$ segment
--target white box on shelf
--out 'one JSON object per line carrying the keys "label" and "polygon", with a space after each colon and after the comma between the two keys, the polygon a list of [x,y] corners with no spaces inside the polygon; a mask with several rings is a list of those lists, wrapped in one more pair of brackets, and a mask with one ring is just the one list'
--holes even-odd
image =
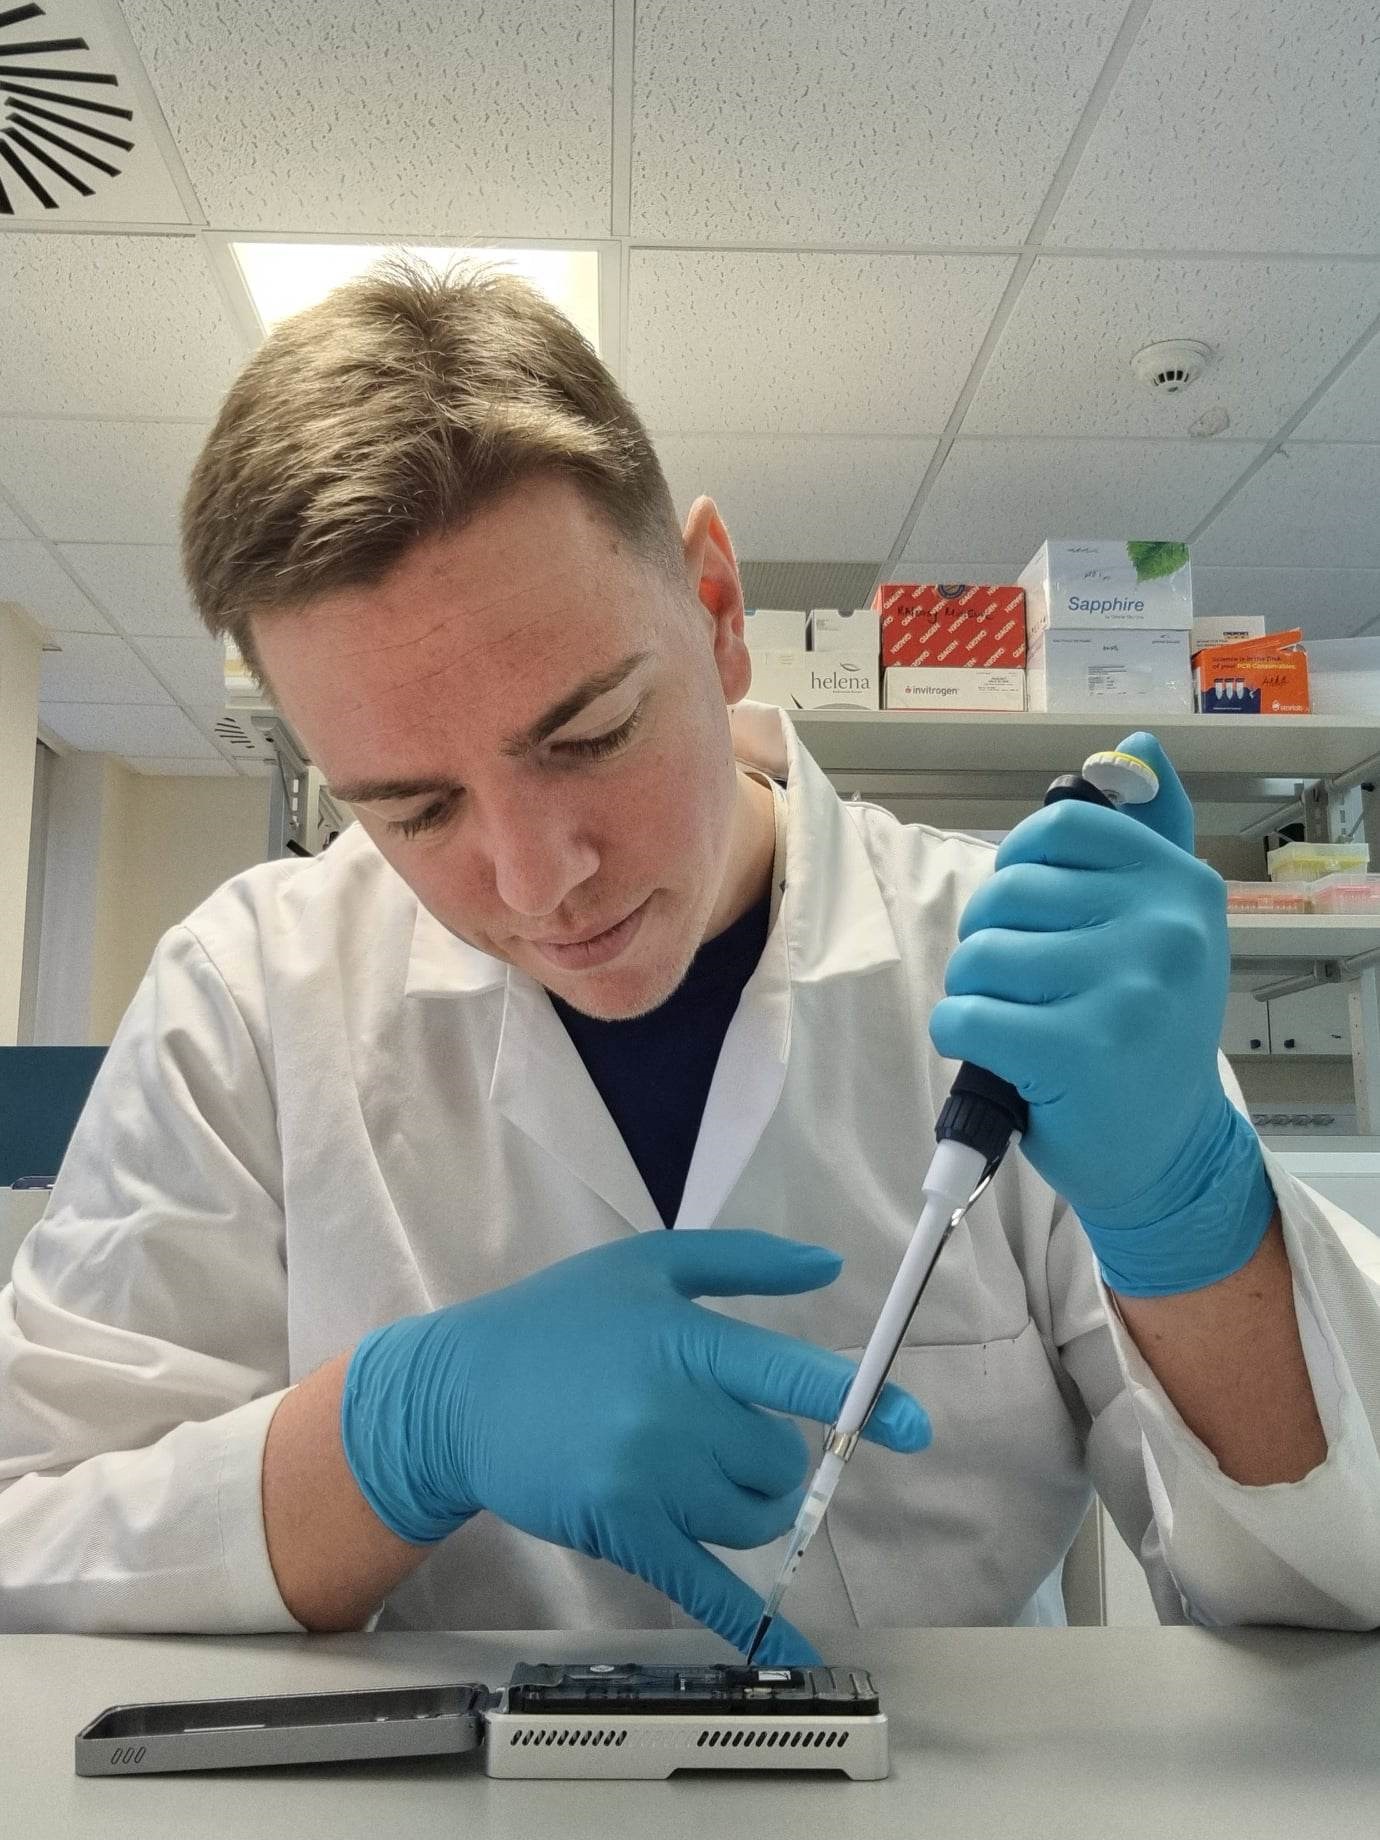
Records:
{"label": "white box on shelf", "polygon": [[1047,540],[1018,577],[1026,595],[1028,646],[1044,630],[1145,631],[1183,630],[1186,640],[1193,621],[1190,561],[1186,545],[1163,542],[1112,540]]}
{"label": "white box on shelf", "polygon": [[803,610],[745,608],[745,638],[749,651],[754,653],[771,649],[795,648],[806,649],[809,615]]}
{"label": "white box on shelf", "polygon": [[1234,643],[1242,641],[1263,638],[1267,630],[1264,616],[1230,616],[1194,617],[1191,630],[1191,650],[1195,652],[1208,646]]}
{"label": "white box on shelf", "polygon": [[1102,632],[1052,629],[1043,632],[1031,642],[1027,663],[1027,706],[1031,711],[1060,713],[1125,711],[1191,714],[1193,703],[1188,630]]}
{"label": "white box on shelf", "polygon": [[994,710],[1021,711],[1025,706],[1025,672],[1018,670],[998,669],[891,666],[884,672],[884,708],[889,709],[950,709],[964,711]]}
{"label": "white box on shelf", "polygon": [[813,653],[800,648],[778,648],[752,653],[752,682],[747,694],[749,700],[771,703],[787,709],[809,709],[839,707],[876,710],[880,707],[880,667],[877,658],[859,658],[843,652]]}
{"label": "white box on shelf", "polygon": [[1337,716],[1355,716],[1374,721],[1380,718],[1380,636],[1323,640],[1305,639],[1304,649],[1308,658],[1310,696],[1312,713]]}
{"label": "white box on shelf", "polygon": [[880,659],[880,614],[874,609],[814,609],[809,616],[809,648],[816,652],[831,652],[846,651],[864,658]]}

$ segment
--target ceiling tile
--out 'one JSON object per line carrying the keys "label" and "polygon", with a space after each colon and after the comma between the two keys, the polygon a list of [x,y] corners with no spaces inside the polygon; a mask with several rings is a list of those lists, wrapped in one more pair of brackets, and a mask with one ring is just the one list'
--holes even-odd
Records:
{"label": "ceiling tile", "polygon": [[739,557],[739,571],[746,606],[755,607],[808,609],[818,607],[856,608],[866,606],[879,564],[876,560],[831,562],[784,560],[759,562]]}
{"label": "ceiling tile", "polygon": [[867,554],[887,554],[937,444],[880,439],[774,439],[687,437],[656,437],[655,444],[682,521],[700,493],[714,498],[737,551],[762,558],[810,556],[825,561],[848,561]]}
{"label": "ceiling tile", "polygon": [[223,647],[206,632],[197,635],[162,636],[137,642],[159,676],[179,702],[188,705],[210,705],[224,696]]}
{"label": "ceiling tile", "polygon": [[6,334],[0,345],[0,413],[45,416],[68,413],[100,416],[211,417],[245,355],[243,343],[232,329],[199,244],[189,237],[62,234],[0,237],[0,297],[6,301]]}
{"label": "ceiling tile", "polygon": [[[1268,439],[1295,412],[1380,312],[1380,268],[1341,262],[1256,262],[1054,258],[1038,260],[1020,293],[963,422],[963,433],[1183,436],[1205,408],[1221,404],[1230,412],[1230,436]],[[1180,337],[1206,342],[1217,355],[1202,379],[1179,396],[1159,397],[1131,372],[1132,355],[1151,342]]]}
{"label": "ceiling tile", "polygon": [[1380,253],[1380,219],[1369,177],[1380,170],[1380,43],[1372,0],[1271,0],[1270,5],[1204,7],[1199,0],[1155,0],[1052,223],[1050,242],[1090,247],[1313,251]]}
{"label": "ceiling tile", "polygon": [[0,541],[20,541],[31,538],[33,534],[4,501],[0,498]]}
{"label": "ceiling tile", "polygon": [[1233,568],[1199,562],[1197,545],[1192,571],[1195,611],[1203,615],[1263,614],[1272,630],[1301,626],[1306,638],[1348,637],[1380,618],[1380,569]]}
{"label": "ceiling tile", "polygon": [[941,434],[1015,264],[1009,257],[870,256],[641,250],[632,252],[627,333],[629,392],[648,425],[669,433]]}
{"label": "ceiling tile", "polygon": [[28,612],[38,624],[53,632],[110,633],[110,624],[42,544],[36,541],[14,542],[0,541],[0,601],[16,602]]}
{"label": "ceiling tile", "polygon": [[44,652],[41,663],[40,701],[64,704],[170,704],[174,699],[122,637],[110,634],[66,633],[60,637],[61,652]]}
{"label": "ceiling tile", "polygon": [[131,637],[168,635],[192,637],[206,633],[191,603],[182,576],[178,549],[170,544],[62,544],[61,553],[95,599],[107,609],[121,630]]}
{"label": "ceiling tile", "polygon": [[0,451],[0,483],[52,541],[176,543],[179,503],[207,428],[197,424],[94,421],[13,420],[5,424],[5,445]]}
{"label": "ceiling tile", "polygon": [[[10,23],[0,30],[0,60],[19,84],[0,99],[10,156],[24,166],[40,192],[6,163],[3,180],[15,218],[51,226],[54,222],[186,224],[187,211],[164,161],[145,103],[147,93],[139,71],[127,64],[127,42],[109,29],[110,6],[102,0],[45,0],[40,17],[25,18],[19,9],[7,8]],[[50,41],[56,34],[85,41],[84,47],[15,55],[15,44]]]}
{"label": "ceiling tile", "polygon": [[968,561],[961,563],[935,561],[927,557],[915,558],[907,554],[903,560],[891,566],[886,573],[887,581],[925,583],[959,583],[1004,585],[1013,583],[1036,546],[1032,545],[1026,552],[1001,562]]}
{"label": "ceiling tile", "polygon": [[790,243],[990,244],[1020,241],[1034,218],[1121,23],[1125,0],[991,0],[982,7],[953,5],[951,0],[872,0],[863,8],[830,0],[740,0],[688,6],[681,0],[638,0],[636,19],[632,208],[633,235],[703,241]]}
{"label": "ceiling tile", "polygon": [[1380,441],[1380,338],[1379,334],[1371,340],[1346,369],[1296,430],[1297,440]]}
{"label": "ceiling tile", "polygon": [[235,0],[234,6],[170,7],[165,0],[124,0],[123,10],[209,221],[268,230],[363,232],[448,236],[592,237],[609,235],[612,10],[606,0],[534,0],[509,8],[477,0],[333,0],[329,6],[284,6],[277,0]]}
{"label": "ceiling tile", "polygon": [[1299,446],[1291,445],[1271,457],[1198,539],[1193,552],[1205,562],[1292,567],[1380,567],[1380,522],[1374,511],[1380,499],[1380,445]]}
{"label": "ceiling tile", "polygon": [[127,756],[124,761],[133,771],[148,776],[199,777],[236,777],[235,768],[226,760],[194,760],[175,758]]}
{"label": "ceiling tile", "polygon": [[1177,539],[1196,525],[1253,457],[1256,450],[1200,442],[1088,441],[959,441],[954,445],[921,510],[906,549],[906,557],[1000,553],[1029,559],[1045,538],[1119,535]]}
{"label": "ceiling tile", "polygon": [[126,704],[82,704],[40,702],[40,720],[75,750],[154,758],[219,759],[217,750],[202,736],[182,711],[172,706],[155,707]]}

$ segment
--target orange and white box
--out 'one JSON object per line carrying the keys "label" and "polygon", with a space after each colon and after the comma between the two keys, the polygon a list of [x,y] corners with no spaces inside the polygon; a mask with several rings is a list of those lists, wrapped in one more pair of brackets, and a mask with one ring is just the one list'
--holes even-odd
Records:
{"label": "orange and white box", "polygon": [[1016,585],[891,583],[879,586],[872,601],[881,618],[881,651],[883,666],[1019,670],[1026,659],[1026,606],[1024,589]]}
{"label": "orange and white box", "polygon": [[1025,708],[1025,673],[1020,670],[955,670],[950,668],[904,667],[886,667],[883,679],[883,707],[889,710],[903,709],[981,711],[985,710],[1020,711]]}
{"label": "orange and white box", "polygon": [[1311,713],[1307,654],[1302,650],[1302,630],[1296,627],[1235,644],[1211,646],[1195,652],[1193,660],[1195,706],[1200,713],[1277,715]]}

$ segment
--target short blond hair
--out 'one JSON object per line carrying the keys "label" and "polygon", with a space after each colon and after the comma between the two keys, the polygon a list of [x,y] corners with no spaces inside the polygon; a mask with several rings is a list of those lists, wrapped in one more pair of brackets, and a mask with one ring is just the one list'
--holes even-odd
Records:
{"label": "short blond hair", "polygon": [[182,508],[182,559],[191,595],[210,633],[231,638],[261,682],[264,675],[250,623],[255,614],[301,607],[326,591],[376,584],[421,539],[458,528],[527,475],[564,472],[643,557],[676,575],[683,566],[680,531],[666,479],[641,420],[587,340],[544,296],[510,270],[470,267],[439,273],[399,254],[393,256],[275,328],[233,383],[193,470]]}

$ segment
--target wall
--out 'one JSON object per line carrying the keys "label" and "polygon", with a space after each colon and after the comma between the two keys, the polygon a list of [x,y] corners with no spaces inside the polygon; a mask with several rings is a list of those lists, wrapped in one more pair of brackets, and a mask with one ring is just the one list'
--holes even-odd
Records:
{"label": "wall", "polygon": [[269,779],[147,776],[121,770],[125,785],[118,811],[107,830],[111,839],[119,838],[119,852],[103,852],[102,887],[91,1000],[92,1040],[108,1041],[142,978],[159,938],[226,880],[264,858],[268,823]]}
{"label": "wall", "polygon": [[146,969],[158,938],[232,875],[264,859],[270,782],[265,778],[162,777],[135,774],[109,757],[71,752],[54,764],[34,1040],[43,1045],[108,1044]]}
{"label": "wall", "polygon": [[5,791],[0,810],[0,1044],[13,1045],[18,1041],[23,973],[23,951],[30,843],[30,823],[35,755],[34,745],[40,669],[41,633],[18,608],[0,604],[0,785]]}

